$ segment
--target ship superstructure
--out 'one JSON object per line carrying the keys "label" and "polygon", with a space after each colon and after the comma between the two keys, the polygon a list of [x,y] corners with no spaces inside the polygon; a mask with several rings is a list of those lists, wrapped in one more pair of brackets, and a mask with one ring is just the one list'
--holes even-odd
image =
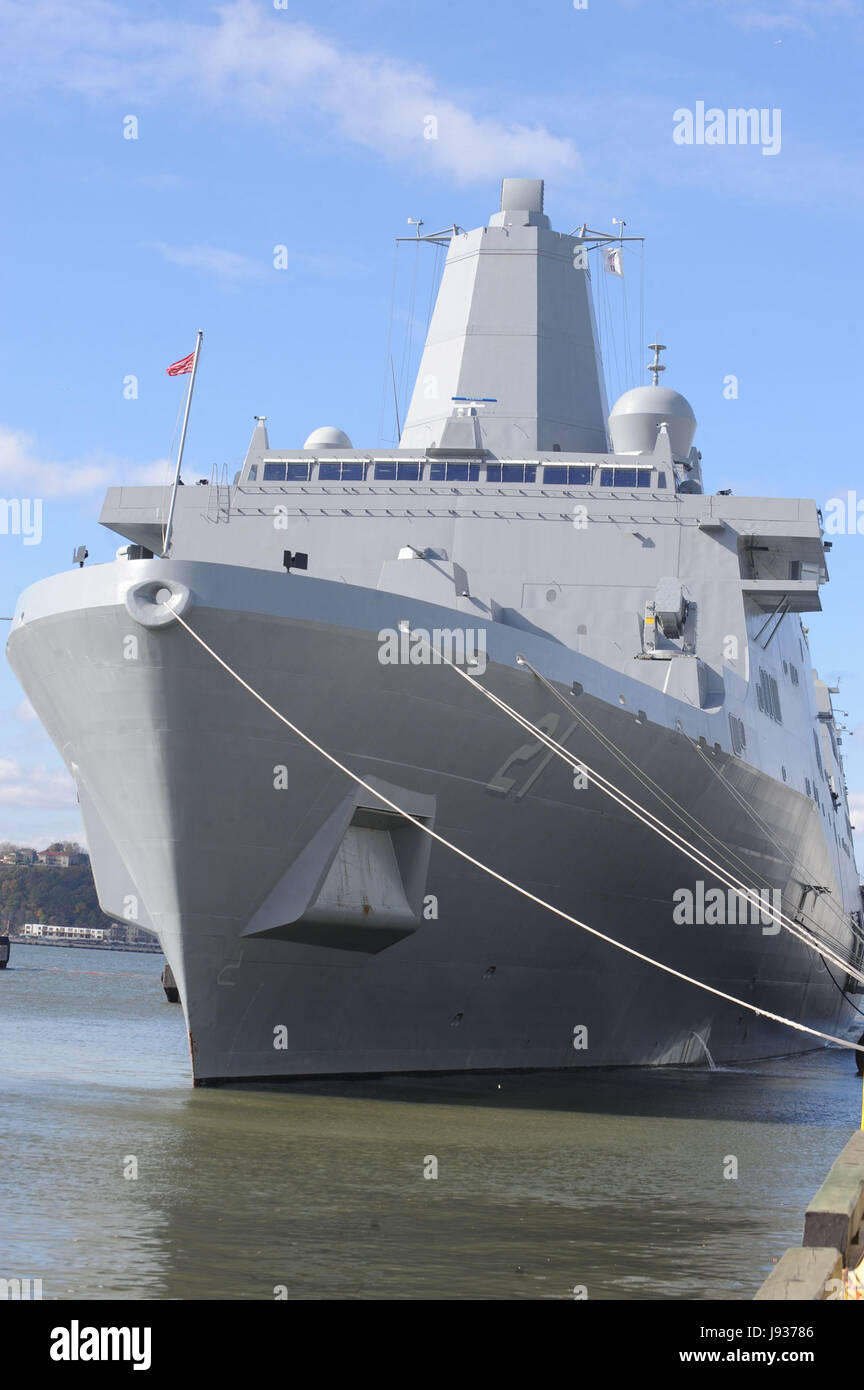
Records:
{"label": "ship superstructure", "polygon": [[[814,675],[802,615],[819,610],[827,573],[819,512],[810,500],[704,494],[694,412],[681,394],[659,384],[659,343],[653,384],[629,390],[608,412],[592,307],[588,234],[552,231],[539,180],[507,179],[488,227],[454,232],[409,411],[396,450],[356,449],[341,428],[314,430],[301,449],[272,449],[261,417],[235,480],[177,490],[167,554],[165,488],[111,488],[99,519],[127,541],[115,561],[42,580],[19,599],[8,649],[11,663],[76,781],[103,909],[157,930],[187,1013],[195,1081],[319,1074],[682,1062],[709,1052],[725,1061],[794,1050],[798,1035],[614,950],[479,872],[422,831],[424,826],[602,932],[750,1004],[835,1034],[849,1026],[864,933],[838,734],[827,686]],[[561,759],[428,650],[441,640],[484,687],[677,831],[755,892],[776,894],[780,920],[681,920],[675,904],[726,885]],[[367,784],[361,788],[284,725],[189,635],[178,616],[259,695]],[[786,924],[796,923],[831,952],[829,963]]]}

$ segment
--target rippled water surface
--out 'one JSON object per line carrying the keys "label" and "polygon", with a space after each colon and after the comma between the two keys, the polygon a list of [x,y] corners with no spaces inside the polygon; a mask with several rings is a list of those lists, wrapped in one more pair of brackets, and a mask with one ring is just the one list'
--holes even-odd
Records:
{"label": "rippled water surface", "polygon": [[585,1287],[590,1299],[750,1299],[786,1246],[799,1243],[804,1209],[861,1113],[860,1083],[848,1053],[820,1052],[737,1070],[613,1070],[576,1074],[456,1077],[192,1091],[182,1011],[164,1000],[159,981],[162,956],[14,944],[10,968],[0,974],[0,1051],[3,1079],[0,1142],[0,1277],[41,1277],[44,1298],[183,1299],[272,1299],[282,1285],[291,1299],[562,1299]]}

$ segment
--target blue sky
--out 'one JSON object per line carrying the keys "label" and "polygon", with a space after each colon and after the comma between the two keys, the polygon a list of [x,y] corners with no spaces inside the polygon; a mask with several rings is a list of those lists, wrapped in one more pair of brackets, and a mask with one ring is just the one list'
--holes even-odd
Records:
{"label": "blue sky", "polygon": [[[94,559],[109,559],[120,540],[96,525],[103,491],[112,481],[162,481],[184,381],[166,378],[163,368],[192,349],[198,326],[207,334],[183,473],[209,476],[212,464],[238,466],[256,413],[266,413],[273,444],[296,448],[318,424],[337,423],[361,446],[393,439],[384,380],[395,239],[412,215],[431,227],[481,225],[496,207],[501,176],[546,177],[546,208],[561,231],[583,223],[610,230],[615,215],[645,238],[645,336],[668,344],[666,382],[685,392],[695,408],[707,485],[750,495],[864,496],[857,417],[861,370],[862,64],[864,13],[858,0],[592,0],[546,0],[540,5],[371,0],[314,7],[286,0],[130,5],[104,0],[0,0],[3,216],[0,220],[0,492],[43,500],[42,543],[0,534],[0,611],[8,615],[22,586],[69,564],[73,545],[86,542]],[[5,664],[0,673],[0,837],[37,843],[81,832],[69,780]],[[835,536],[824,613],[810,620],[811,646],[822,675],[841,684],[848,780],[864,832],[864,625],[859,617],[864,535]],[[781,111],[782,148],[674,143],[674,112],[708,106]],[[609,395],[647,378],[645,345],[631,340],[632,376],[626,369],[621,284],[603,285],[617,342],[607,357]],[[400,254],[392,344],[398,368],[406,349],[411,248]],[[641,257],[633,250],[624,259],[632,336],[637,339]],[[425,319],[435,253],[418,270],[417,318]],[[738,378],[738,399],[724,399],[724,378]],[[287,269],[273,268],[275,246],[288,249]],[[129,115],[138,119],[137,140],[123,138]],[[137,399],[123,397],[129,375],[138,377]],[[436,117],[438,139],[424,139],[427,116]]]}

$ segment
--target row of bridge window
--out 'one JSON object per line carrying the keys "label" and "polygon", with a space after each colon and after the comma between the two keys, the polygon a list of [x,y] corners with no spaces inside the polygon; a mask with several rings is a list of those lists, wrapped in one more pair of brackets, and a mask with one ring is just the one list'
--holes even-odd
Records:
{"label": "row of bridge window", "polygon": [[[425,479],[430,482],[536,483],[540,474],[544,484],[590,486],[595,480],[595,469],[589,465],[482,464],[478,463],[433,462],[429,463],[392,461],[369,464],[361,462],[322,462],[317,465],[317,481],[363,482],[367,480],[417,482]],[[652,484],[652,469],[616,466],[599,468],[599,485],[632,488],[650,488]],[[269,462],[263,464],[260,482],[306,482],[311,480],[314,465],[310,463],[283,463]],[[251,481],[258,481],[258,467],[253,465],[249,475]],[[656,487],[666,487],[665,473],[659,473]]]}

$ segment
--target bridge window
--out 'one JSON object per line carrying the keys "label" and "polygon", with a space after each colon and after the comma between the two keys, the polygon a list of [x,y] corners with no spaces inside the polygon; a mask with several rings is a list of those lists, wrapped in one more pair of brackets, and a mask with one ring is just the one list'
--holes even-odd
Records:
{"label": "bridge window", "polygon": [[430,468],[429,481],[441,481],[456,482],[479,481],[480,475],[480,465],[475,463],[471,464],[464,463],[431,463]]}
{"label": "bridge window", "polygon": [[263,471],[263,481],[284,481],[286,469],[284,463],[265,463]]}
{"label": "bridge window", "polygon": [[364,463],[340,463],[319,463],[318,475],[319,481],[364,481]]}
{"label": "bridge window", "polygon": [[534,483],[536,479],[536,465],[520,464],[488,464],[486,472],[486,482]]}
{"label": "bridge window", "polygon": [[416,481],[420,479],[421,466],[419,463],[399,462],[393,462],[377,463],[374,468],[374,479],[379,480]]}
{"label": "bridge window", "polygon": [[[652,469],[638,469],[634,467],[601,467],[600,486],[615,486],[627,488],[651,487]],[[657,484],[665,487],[665,479]]]}
{"label": "bridge window", "polygon": [[544,483],[552,483],[574,485],[591,485],[593,469],[589,466],[579,465],[551,465],[544,468],[543,478]]}
{"label": "bridge window", "polygon": [[289,463],[286,467],[286,481],[308,481],[309,477],[310,465],[307,463]]}

